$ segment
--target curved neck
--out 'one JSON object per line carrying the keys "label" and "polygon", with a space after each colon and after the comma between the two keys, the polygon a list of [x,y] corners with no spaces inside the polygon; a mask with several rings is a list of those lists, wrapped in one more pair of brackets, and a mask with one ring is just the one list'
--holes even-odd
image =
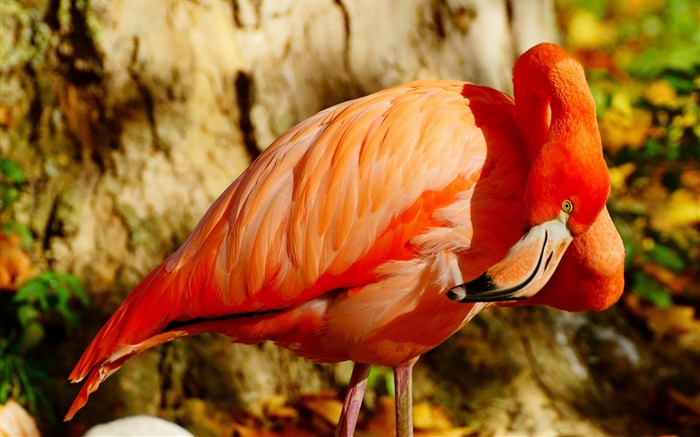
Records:
{"label": "curved neck", "polygon": [[537,46],[523,54],[515,64],[513,76],[517,122],[530,159],[530,171],[525,192],[525,226],[534,226],[556,217],[565,198],[576,204],[576,213],[568,220],[567,225],[576,235],[586,230],[597,216],[604,205],[609,191],[609,176],[602,152],[602,147],[596,121],[595,105],[586,81],[582,66],[556,45],[544,43]]}
{"label": "curved neck", "polygon": [[560,48],[546,43],[545,50],[531,51],[520,57],[516,63],[513,74],[515,104],[518,125],[526,145],[531,162],[538,156],[545,144],[549,142],[551,135],[563,134],[562,130],[569,131],[565,134],[586,135],[598,135],[597,127],[585,121],[596,120],[595,105],[587,85],[583,68]]}

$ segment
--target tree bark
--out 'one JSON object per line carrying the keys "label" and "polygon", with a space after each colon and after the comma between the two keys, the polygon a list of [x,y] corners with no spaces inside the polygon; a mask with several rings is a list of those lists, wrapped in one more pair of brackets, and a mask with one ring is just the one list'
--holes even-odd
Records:
{"label": "tree bark", "polygon": [[[35,0],[27,3],[2,0],[1,155],[19,163],[30,179],[20,200],[2,218],[27,224],[35,237],[31,256],[39,267],[76,274],[88,287],[94,311],[85,315],[81,329],[61,344],[59,372],[63,378],[103,321],[142,277],[184,240],[209,205],[273,139],[298,122],[329,105],[413,79],[462,78],[509,91],[511,64],[518,54],[540,40],[557,40],[552,2],[445,0],[393,2],[216,0],[108,1]],[[630,379],[657,375],[656,358],[639,350],[645,339],[631,330],[620,311],[593,317],[554,313],[544,309],[490,311],[416,365],[416,398],[446,404],[457,421],[474,424],[482,436],[510,433],[615,434],[624,430],[614,415],[642,414],[649,408],[639,396],[623,397],[614,388],[631,386]],[[199,430],[212,430],[186,414],[203,399],[214,405],[262,414],[266,402],[277,393],[293,398],[302,392],[319,391],[350,379],[348,366],[317,366],[271,345],[241,346],[211,335],[158,348],[130,361],[94,394],[79,422],[93,423],[128,414],[156,413]],[[60,381],[57,414],[62,415],[77,389]],[[680,361],[663,367],[674,375],[691,375],[690,362]],[[609,402],[623,399],[631,405],[629,410]],[[611,355],[602,355],[599,344],[608,345]]]}

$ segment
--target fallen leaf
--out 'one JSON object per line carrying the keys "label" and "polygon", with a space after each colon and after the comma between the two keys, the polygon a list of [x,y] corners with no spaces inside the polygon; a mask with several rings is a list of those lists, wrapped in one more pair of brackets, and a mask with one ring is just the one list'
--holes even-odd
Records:
{"label": "fallen leaf", "polygon": [[612,41],[615,33],[612,26],[602,23],[595,14],[584,9],[578,9],[571,17],[568,24],[567,40],[569,49],[594,49],[605,45]]}
{"label": "fallen leaf", "polygon": [[692,168],[693,169],[687,169],[682,172],[680,177],[681,185],[696,192],[700,192],[700,170]]}
{"label": "fallen leaf", "polygon": [[263,406],[263,412],[266,417],[282,420],[290,420],[298,418],[299,413],[297,409],[286,404],[288,400],[284,394],[277,394],[266,400]]}
{"label": "fallen leaf", "polygon": [[612,189],[616,191],[622,191],[626,189],[627,183],[627,179],[633,174],[637,167],[635,163],[630,162],[609,169],[610,178]]}
{"label": "fallen leaf", "polygon": [[281,437],[282,435],[273,431],[264,429],[260,429],[253,427],[233,422],[235,423],[232,426],[234,430],[234,436],[241,437]]}
{"label": "fallen leaf", "polygon": [[314,414],[321,417],[326,421],[334,426],[338,424],[343,404],[334,397],[331,397],[327,395],[306,395],[301,398],[300,402],[302,406]]}
{"label": "fallen leaf", "polygon": [[366,428],[370,436],[389,436],[394,435],[396,426],[395,415],[395,400],[391,397],[383,396],[378,401],[376,411],[368,421]]}
{"label": "fallen leaf", "polygon": [[421,402],[414,405],[413,410],[413,422],[415,428],[424,429],[430,429],[437,430],[450,428],[452,425],[451,420],[443,408],[431,405],[426,402]]}
{"label": "fallen leaf", "polygon": [[685,188],[681,188],[674,191],[663,204],[659,207],[654,208],[651,212],[651,226],[655,229],[661,231],[667,231],[675,228],[693,226],[700,223],[700,196],[694,191]]}
{"label": "fallen leaf", "polygon": [[426,402],[421,402],[414,405],[413,414],[413,420],[416,437],[459,437],[471,434],[477,430],[473,427],[455,427],[447,413],[443,407],[432,405]]}
{"label": "fallen leaf", "polygon": [[[414,435],[417,437],[460,437],[474,433],[475,429],[472,427],[454,427],[448,415],[442,407],[432,405],[426,402],[420,402],[413,405],[413,417]],[[372,437],[376,436],[380,437],[394,435],[396,423],[395,418],[395,399],[391,397],[383,397],[379,399],[376,412],[367,422],[367,435]]]}
{"label": "fallen leaf", "polygon": [[689,306],[676,305],[666,309],[657,308],[649,312],[649,324],[651,328],[661,336],[668,334],[674,335],[678,335],[695,330],[700,330],[700,322],[695,317],[696,309]]}
{"label": "fallen leaf", "polygon": [[640,148],[645,142],[649,135],[652,122],[652,114],[648,111],[636,108],[633,108],[629,114],[624,113],[622,110],[611,107],[603,113],[599,124],[603,146],[610,152],[615,154],[625,146],[635,149]]}
{"label": "fallen leaf", "polygon": [[473,434],[478,430],[474,427],[452,427],[452,428],[436,430],[418,430],[414,433],[416,437],[462,437]]}
{"label": "fallen leaf", "polygon": [[202,399],[196,398],[187,398],[184,403],[181,419],[185,427],[197,430],[197,434],[224,435],[230,435],[235,423],[229,413],[217,409]]}
{"label": "fallen leaf", "polygon": [[664,286],[668,288],[672,293],[677,294],[685,290],[686,288],[692,280],[692,275],[687,274],[683,275],[678,274],[667,268],[654,263],[643,263],[642,267],[645,273],[652,277]]}
{"label": "fallen leaf", "polygon": [[655,106],[675,109],[679,105],[677,91],[667,80],[657,80],[649,85],[644,92],[644,98],[650,103]]}
{"label": "fallen leaf", "polygon": [[20,248],[19,243],[20,237],[17,233],[9,236],[0,231],[0,262],[0,289],[15,291],[25,282],[37,274],[28,255]]}
{"label": "fallen leaf", "polygon": [[625,297],[625,305],[634,315],[643,320],[654,335],[657,340],[669,335],[679,336],[689,332],[700,332],[700,320],[695,318],[696,311],[694,307],[677,305],[668,308],[648,307],[643,306],[640,302],[638,296],[630,294]]}

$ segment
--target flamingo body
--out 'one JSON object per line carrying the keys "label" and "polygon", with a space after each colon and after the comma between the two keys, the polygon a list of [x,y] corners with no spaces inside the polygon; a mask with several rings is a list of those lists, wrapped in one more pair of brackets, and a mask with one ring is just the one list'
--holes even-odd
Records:
{"label": "flamingo body", "polygon": [[[599,144],[563,152],[565,158],[597,170],[581,192],[564,193],[577,205],[593,204],[564,214],[558,190],[542,190],[533,180],[559,176],[557,156],[540,159],[540,149],[546,149],[560,118],[555,102],[544,105],[537,94],[525,92],[514,99],[493,89],[457,81],[420,81],[394,87],[324,110],[282,135],[217,199],[182,247],[154,269],[131,293],[90,344],[69,378],[75,382],[89,377],[66,417],[70,419],[98,386],[128,358],[158,344],[177,338],[207,332],[222,333],[243,344],[270,340],[316,362],[351,361],[397,367],[413,363],[417,357],[441,343],[492,301],[479,299],[474,283],[519,281],[534,262],[529,254],[511,262],[516,253],[540,253],[532,284],[520,303],[534,302],[571,310],[602,309],[613,303],[621,290],[621,244],[603,204],[610,188]],[[520,245],[524,230],[558,218],[570,232],[549,250],[535,237]],[[570,60],[556,45],[541,45],[533,54],[549,53],[552,65]],[[611,237],[608,251],[596,251],[600,237]],[[578,138],[575,122],[564,122],[570,138]],[[555,239],[556,232],[548,230],[544,242]],[[574,303],[566,297],[586,292]],[[552,252],[544,265],[541,254]],[[535,69],[526,65],[523,77]]]}

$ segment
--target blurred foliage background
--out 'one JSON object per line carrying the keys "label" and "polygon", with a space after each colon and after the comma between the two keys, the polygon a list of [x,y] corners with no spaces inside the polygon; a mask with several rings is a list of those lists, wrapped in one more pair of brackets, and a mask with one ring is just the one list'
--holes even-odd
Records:
{"label": "blurred foliage background", "polygon": [[603,144],[610,168],[612,191],[608,206],[625,243],[627,292],[622,302],[632,315],[645,322],[656,337],[690,334],[694,342],[698,341],[700,326],[696,315],[700,304],[700,282],[698,276],[700,261],[700,127],[699,118],[700,76],[700,31],[698,2],[693,0],[647,0],[601,1],[557,0],[556,5],[565,44],[572,54],[583,62],[587,72],[590,87],[596,102]]}

